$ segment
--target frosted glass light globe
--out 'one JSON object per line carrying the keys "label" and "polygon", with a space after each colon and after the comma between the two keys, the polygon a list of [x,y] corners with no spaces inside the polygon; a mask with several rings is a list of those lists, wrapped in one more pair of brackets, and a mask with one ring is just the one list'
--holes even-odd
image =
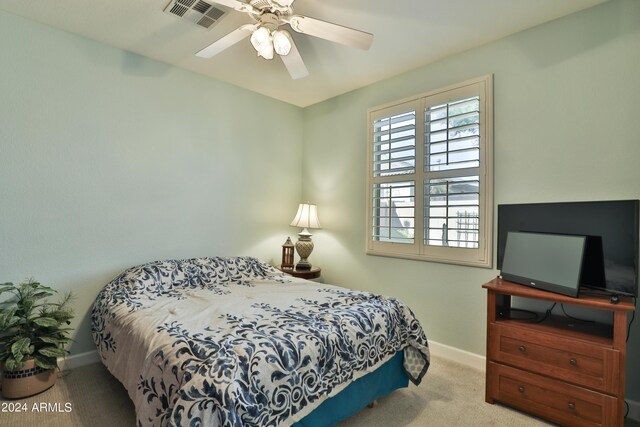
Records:
{"label": "frosted glass light globe", "polygon": [[272,39],[273,37],[273,45],[276,52],[280,55],[286,56],[290,51],[292,47],[291,37],[287,31],[283,30],[278,30],[273,32]]}

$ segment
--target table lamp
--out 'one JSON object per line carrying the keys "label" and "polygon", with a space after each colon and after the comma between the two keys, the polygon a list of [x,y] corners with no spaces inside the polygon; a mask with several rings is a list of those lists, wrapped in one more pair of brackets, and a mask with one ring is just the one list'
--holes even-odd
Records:
{"label": "table lamp", "polygon": [[293,226],[303,228],[303,230],[298,234],[299,238],[295,245],[296,251],[300,258],[299,262],[296,265],[296,270],[311,270],[312,265],[309,263],[308,258],[313,251],[314,245],[311,239],[312,234],[308,230],[308,228],[321,228],[317,214],[317,206],[314,204],[305,203],[307,204],[299,204],[298,210],[293,220],[290,225]]}

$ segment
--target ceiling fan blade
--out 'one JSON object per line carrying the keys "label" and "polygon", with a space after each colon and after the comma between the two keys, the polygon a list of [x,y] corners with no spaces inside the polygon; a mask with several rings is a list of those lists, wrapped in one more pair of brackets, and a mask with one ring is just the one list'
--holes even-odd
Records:
{"label": "ceiling fan blade", "polygon": [[249,36],[256,29],[258,24],[247,24],[242,26],[204,48],[195,54],[197,56],[203,58],[210,58],[239,42]]}
{"label": "ceiling fan blade", "polygon": [[307,76],[309,73],[297,48],[292,39],[291,41],[291,49],[287,55],[280,56],[292,79],[296,80]]}
{"label": "ceiling fan blade", "polygon": [[373,35],[365,32],[336,24],[331,23],[314,18],[298,15],[294,15],[284,20],[291,25],[292,29],[300,33],[306,34],[349,46],[359,48],[365,50],[369,49],[373,40]]}

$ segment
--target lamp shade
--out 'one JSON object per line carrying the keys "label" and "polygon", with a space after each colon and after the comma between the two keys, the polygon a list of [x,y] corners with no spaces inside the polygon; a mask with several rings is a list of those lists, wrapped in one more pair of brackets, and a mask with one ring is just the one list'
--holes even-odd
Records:
{"label": "lamp shade", "polygon": [[317,214],[317,206],[314,204],[299,204],[298,210],[293,220],[290,225],[293,226],[303,228],[321,228],[320,222],[319,222]]}

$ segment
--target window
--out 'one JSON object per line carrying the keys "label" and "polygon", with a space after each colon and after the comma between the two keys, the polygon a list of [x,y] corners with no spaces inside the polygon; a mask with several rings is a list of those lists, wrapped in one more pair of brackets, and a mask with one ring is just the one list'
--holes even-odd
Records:
{"label": "window", "polygon": [[486,76],[411,98],[370,109],[368,113],[367,188],[367,253],[372,254],[485,267],[492,267],[492,242],[493,178],[492,161],[493,131],[492,76]]}

